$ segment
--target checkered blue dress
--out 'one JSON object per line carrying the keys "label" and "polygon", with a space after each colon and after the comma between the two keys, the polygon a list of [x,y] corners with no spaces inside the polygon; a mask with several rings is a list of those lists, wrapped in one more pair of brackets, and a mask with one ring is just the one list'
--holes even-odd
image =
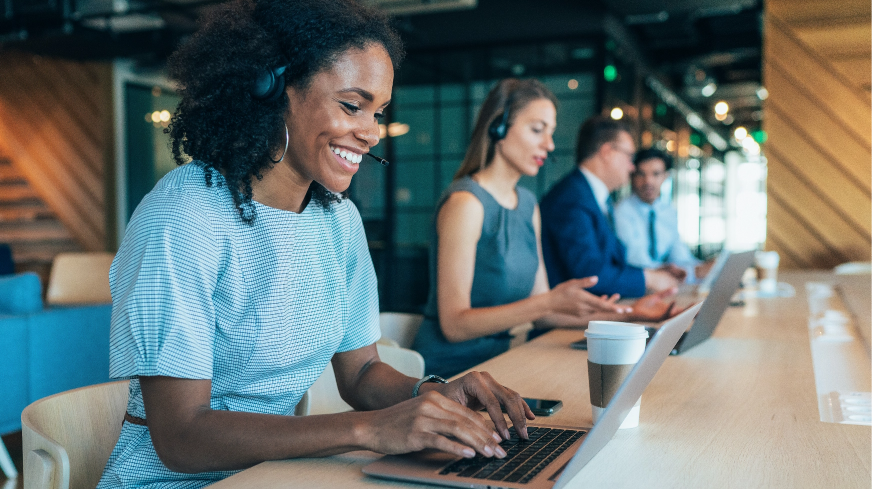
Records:
{"label": "checkered blue dress", "polygon": [[[212,409],[292,415],[296,404],[323,371],[335,352],[350,351],[373,343],[379,339],[377,284],[359,212],[348,199],[325,208],[311,202],[300,215],[255,203],[257,217],[253,226],[242,223],[221,175],[213,171],[213,187],[205,186],[204,168],[194,162],[174,170],[164,177],[136,209],[110,272],[113,303],[110,345],[110,376],[130,380],[128,414],[146,419],[138,376],[165,376],[190,379],[211,379],[211,405]],[[98,487],[192,488],[205,486],[233,474],[233,471],[186,474],[172,472],[161,463],[153,447],[147,427],[124,422],[120,436]]]}

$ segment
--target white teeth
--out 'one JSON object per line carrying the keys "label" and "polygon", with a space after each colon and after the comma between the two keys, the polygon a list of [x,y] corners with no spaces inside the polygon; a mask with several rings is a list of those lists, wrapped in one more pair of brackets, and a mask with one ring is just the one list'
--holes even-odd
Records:
{"label": "white teeth", "polygon": [[357,164],[361,162],[364,156],[355,153],[344,150],[340,150],[339,148],[334,148],[330,147],[331,151],[350,162]]}

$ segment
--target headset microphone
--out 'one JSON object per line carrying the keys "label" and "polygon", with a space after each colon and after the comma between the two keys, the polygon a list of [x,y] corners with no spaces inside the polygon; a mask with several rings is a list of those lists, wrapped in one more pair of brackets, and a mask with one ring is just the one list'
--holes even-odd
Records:
{"label": "headset microphone", "polygon": [[386,160],[370,153],[365,153],[365,155],[370,157],[374,159],[382,165],[387,167],[390,163]]}

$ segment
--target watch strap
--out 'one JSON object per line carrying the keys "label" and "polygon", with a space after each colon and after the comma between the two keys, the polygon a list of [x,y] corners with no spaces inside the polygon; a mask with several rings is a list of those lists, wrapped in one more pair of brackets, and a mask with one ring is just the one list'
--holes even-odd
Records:
{"label": "watch strap", "polygon": [[441,377],[436,375],[430,374],[417,381],[412,391],[412,398],[418,397],[420,387],[425,383],[431,382],[434,383],[446,384],[449,382]]}

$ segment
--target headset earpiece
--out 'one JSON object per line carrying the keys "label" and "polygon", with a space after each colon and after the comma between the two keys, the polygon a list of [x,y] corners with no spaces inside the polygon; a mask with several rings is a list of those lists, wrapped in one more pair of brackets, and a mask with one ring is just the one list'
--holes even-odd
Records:
{"label": "headset earpiece", "polygon": [[284,73],[288,67],[281,66],[270,70],[265,70],[258,75],[250,91],[253,98],[258,100],[273,101],[279,98],[284,88]]}
{"label": "headset earpiece", "polygon": [[508,120],[509,112],[507,103],[507,105],[501,116],[497,118],[493,121],[488,129],[488,133],[491,139],[495,143],[501,140],[506,136],[508,129]]}
{"label": "headset earpiece", "polygon": [[488,129],[488,133],[493,143],[495,143],[505,138],[509,128],[509,123],[510,109],[515,98],[515,94],[511,93],[508,97],[504,105],[504,109],[501,116],[497,117],[491,124]]}

